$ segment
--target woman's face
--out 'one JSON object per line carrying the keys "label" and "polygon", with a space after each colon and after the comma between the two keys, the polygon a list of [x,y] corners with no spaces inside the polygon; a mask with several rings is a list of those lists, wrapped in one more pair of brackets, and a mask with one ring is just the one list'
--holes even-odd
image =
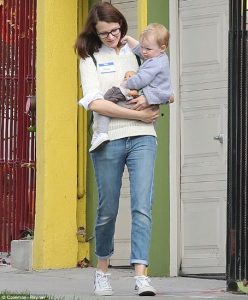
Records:
{"label": "woman's face", "polygon": [[120,40],[121,34],[120,28],[120,24],[118,23],[109,23],[102,21],[98,21],[98,22],[96,25],[96,30],[99,37],[102,43],[106,46],[110,48],[116,49],[118,48],[118,44]]}

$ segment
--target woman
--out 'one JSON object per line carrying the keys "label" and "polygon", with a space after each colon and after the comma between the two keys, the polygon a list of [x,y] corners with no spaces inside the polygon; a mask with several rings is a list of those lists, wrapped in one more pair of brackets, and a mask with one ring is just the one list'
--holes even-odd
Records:
{"label": "woman", "polygon": [[[99,198],[95,228],[96,246],[96,254],[98,258],[97,270],[95,274],[94,291],[96,295],[113,295],[109,279],[108,268],[108,261],[114,250],[114,239],[115,223],[118,211],[122,177],[125,165],[127,165],[130,181],[132,226],[131,241],[131,263],[135,269],[136,290],[139,295],[143,296],[156,294],[155,289],[150,285],[149,280],[145,275],[149,252],[151,229],[151,216],[154,172],[154,165],[157,145],[156,140],[156,133],[153,124],[160,114],[158,109],[148,105],[143,95],[131,101],[132,109],[125,108],[104,99],[105,92],[114,86],[119,86],[126,71],[137,71],[138,64],[135,56],[127,45],[122,45],[121,41],[127,31],[127,23],[123,15],[111,4],[105,2],[95,4],[90,11],[83,32],[78,36],[75,46],[76,51],[81,56],[80,65],[81,79],[84,96],[79,103],[94,112],[111,117],[108,134],[110,141],[91,153],[97,183]],[[93,124],[93,130],[98,127]]]}

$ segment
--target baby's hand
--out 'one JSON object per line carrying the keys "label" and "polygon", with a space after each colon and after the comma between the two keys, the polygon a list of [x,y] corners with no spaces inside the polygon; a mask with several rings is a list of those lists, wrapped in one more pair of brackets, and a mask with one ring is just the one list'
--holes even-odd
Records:
{"label": "baby's hand", "polygon": [[169,99],[169,104],[174,103],[175,100],[174,95],[175,94],[172,94]]}
{"label": "baby's hand", "polygon": [[121,44],[124,45],[127,43],[128,43],[128,36],[124,36],[121,41]]}
{"label": "baby's hand", "polygon": [[122,44],[124,44],[128,43],[129,47],[133,49],[134,48],[138,45],[139,42],[135,39],[130,36],[127,35],[123,37],[121,41]]}
{"label": "baby's hand", "polygon": [[139,94],[137,90],[129,90],[128,95],[133,97],[137,97]]}

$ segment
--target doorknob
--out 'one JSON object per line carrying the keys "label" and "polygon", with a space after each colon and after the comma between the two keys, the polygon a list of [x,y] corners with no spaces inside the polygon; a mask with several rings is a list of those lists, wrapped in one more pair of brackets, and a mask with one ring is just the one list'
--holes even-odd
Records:
{"label": "doorknob", "polygon": [[222,145],[224,137],[224,134],[221,133],[217,136],[214,136],[213,138],[214,140],[218,140]]}

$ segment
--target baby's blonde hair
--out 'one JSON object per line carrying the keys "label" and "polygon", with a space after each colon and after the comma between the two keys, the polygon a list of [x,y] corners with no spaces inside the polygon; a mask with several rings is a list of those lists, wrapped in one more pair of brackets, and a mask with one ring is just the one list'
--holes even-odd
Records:
{"label": "baby's blonde hair", "polygon": [[155,37],[156,41],[160,47],[164,45],[167,47],[168,47],[169,42],[170,34],[167,28],[161,24],[157,23],[150,23],[141,34],[140,37],[141,39],[151,35]]}

